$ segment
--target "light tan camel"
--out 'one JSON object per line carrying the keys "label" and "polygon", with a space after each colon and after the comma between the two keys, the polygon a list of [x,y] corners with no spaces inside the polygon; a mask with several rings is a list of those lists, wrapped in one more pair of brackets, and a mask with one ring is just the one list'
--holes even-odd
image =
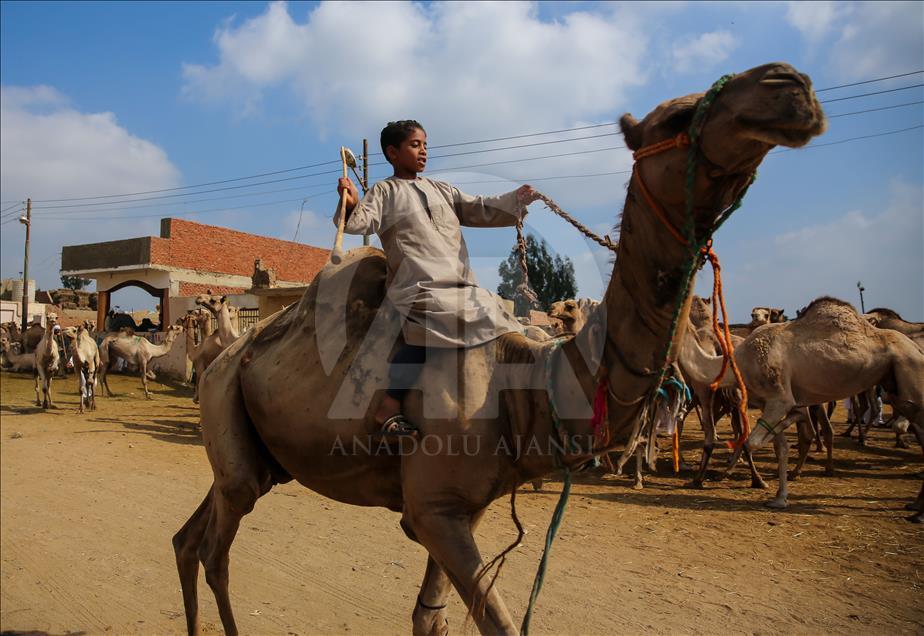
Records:
{"label": "light tan camel", "polygon": [[[340,265],[324,267],[298,304],[258,323],[218,357],[204,374],[200,395],[202,439],[214,473],[213,486],[173,541],[190,634],[198,630],[197,576],[202,561],[226,634],[237,634],[228,589],[229,551],[241,520],[274,485],[293,479],[327,497],[349,504],[384,507],[400,513],[405,534],[426,548],[430,557],[412,616],[414,634],[446,633],[445,605],[452,586],[460,595],[482,634],[512,634],[518,631],[490,575],[478,576],[484,564],[472,534],[491,502],[559,466],[578,467],[630,438],[638,428],[645,397],[654,392],[665,357],[673,318],[678,311],[682,319],[672,341],[675,352],[685,330],[689,305],[684,269],[691,260],[689,248],[672,238],[639,190],[643,182],[673,227],[685,226],[685,174],[690,148],[681,146],[639,160],[625,200],[616,262],[599,317],[571,338],[541,344],[513,334],[471,349],[435,349],[404,405],[404,414],[420,428],[420,438],[404,438],[400,452],[381,452],[374,415],[386,384],[389,355],[400,333],[400,316],[385,296],[386,268],[383,253],[370,247],[351,250]],[[824,130],[824,117],[808,78],[786,64],[769,64],[732,77],[718,94],[697,131],[695,176],[689,197],[699,241],[709,236],[719,215],[743,192],[757,166],[776,143],[799,147]],[[628,147],[634,150],[674,138],[690,127],[702,94],[666,101],[640,122],[625,114],[620,122]],[[594,446],[590,412],[599,379],[609,394],[605,430],[611,442]],[[562,435],[572,443],[567,450],[553,422],[553,404]]]}
{"label": "light tan camel", "polygon": [[223,349],[229,346],[240,337],[239,330],[236,325],[238,318],[238,309],[229,304],[225,295],[219,298],[213,295],[210,288],[207,293],[197,296],[195,302],[207,310],[215,317],[217,324],[217,332]]}
{"label": "light tan camel", "polygon": [[[905,335],[891,331],[876,329],[862,319],[848,303],[824,296],[812,302],[797,320],[760,327],[735,349],[735,357],[747,388],[749,406],[763,410],[761,417],[748,438],[747,446],[754,451],[773,438],[779,461],[779,488],[775,498],[767,504],[774,509],[788,506],[787,472],[788,448],[784,435],[785,428],[798,419],[808,419],[807,407],[847,398],[879,383],[896,396],[894,407],[916,427],[919,438],[924,430],[924,356]],[[681,356],[691,355],[698,358],[695,367],[705,370],[705,377],[718,375],[722,360],[693,345],[684,347]],[[734,386],[734,377],[727,371],[719,386]],[[830,448],[830,433],[826,431]]]}
{"label": "light tan camel", "polygon": [[878,328],[895,330],[900,332],[912,339],[918,347],[924,351],[924,323],[917,323],[905,321],[898,313],[890,309],[884,308],[876,308],[863,315],[865,319]]}
{"label": "light tan camel", "polygon": [[88,410],[96,410],[95,393],[100,362],[99,349],[92,334],[94,324],[90,321],[85,321],[82,325],[75,327],[68,327],[63,330],[64,335],[72,340],[70,350],[71,360],[77,376],[78,392],[80,399],[79,413],[84,413],[85,406]]}
{"label": "light tan camel", "polygon": [[[182,319],[186,335],[186,346],[187,356],[193,365],[196,376],[196,383],[194,391],[193,402],[198,403],[199,386],[205,370],[212,361],[222,352],[224,348],[217,332],[212,331],[211,313],[201,308],[188,314]],[[197,325],[201,340],[199,344],[195,345],[195,335]]]}
{"label": "light tan camel", "polygon": [[54,332],[55,320],[49,317],[46,321],[46,326],[44,330],[44,335],[34,350],[35,364],[35,383],[36,405],[46,409],[53,407],[51,388],[54,375],[58,370],[60,362],[60,355]]}
{"label": "light tan camel", "polygon": [[751,314],[752,319],[748,326],[752,331],[758,327],[765,324],[786,322],[786,317],[783,309],[779,308],[763,307],[753,307]]}
{"label": "light tan camel", "polygon": [[164,339],[160,345],[155,345],[143,337],[122,332],[106,336],[99,347],[100,359],[100,366],[99,379],[106,395],[110,397],[114,395],[109,386],[107,378],[109,369],[112,363],[117,357],[136,365],[140,371],[145,397],[151,400],[151,395],[148,388],[149,372],[148,365],[151,360],[166,355],[171,349],[178,335],[183,332],[183,327],[178,325],[170,325],[165,332]]}
{"label": "light tan camel", "polygon": [[[725,415],[730,415],[733,431],[736,438],[741,434],[743,426],[737,406],[741,398],[733,382],[720,387],[714,394],[710,386],[718,374],[718,370],[713,363],[717,352],[713,348],[718,342],[710,325],[708,331],[704,328],[698,330],[692,327],[687,332],[679,355],[678,364],[681,375],[694,396],[694,403],[699,405],[699,416],[704,436],[704,442],[699,470],[692,480],[691,485],[698,488],[703,486],[711,456],[717,441],[716,422]],[[766,484],[756,469],[750,449],[745,449],[745,455],[751,474],[751,486],[755,488],[767,488]],[[743,339],[732,336],[735,352]],[[709,339],[700,340],[705,334],[712,335]]]}
{"label": "light tan camel", "polygon": [[553,320],[558,320],[561,324],[560,334],[573,333],[577,333],[586,323],[591,313],[600,305],[599,301],[586,298],[579,299],[569,299],[552,303],[548,316]]}
{"label": "light tan camel", "polygon": [[13,345],[7,337],[0,338],[0,348],[2,351],[4,359],[9,366],[9,370],[14,372],[31,371],[35,371],[35,357],[34,352],[30,353],[20,353],[12,349]]}

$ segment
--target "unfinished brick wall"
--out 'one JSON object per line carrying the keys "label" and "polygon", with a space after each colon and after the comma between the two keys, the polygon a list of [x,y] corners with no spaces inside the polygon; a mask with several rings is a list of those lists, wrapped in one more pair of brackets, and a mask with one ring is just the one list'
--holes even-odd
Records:
{"label": "unfinished brick wall", "polygon": [[[329,250],[302,244],[250,234],[216,226],[212,226],[175,218],[169,218],[161,220],[161,238],[151,238],[150,255],[151,263],[197,270],[250,277],[253,273],[254,261],[262,257],[264,267],[275,269],[278,280],[309,283],[329,259]],[[182,283],[180,292],[182,296],[204,293],[208,287]],[[238,293],[242,291],[233,288],[223,288],[222,293]],[[202,291],[193,291],[187,294],[187,289],[202,287]]]}
{"label": "unfinished brick wall", "polygon": [[213,295],[232,295],[245,293],[245,288],[212,285],[184,282],[180,282],[178,297],[190,297],[197,296],[201,294],[207,294],[211,288]]}

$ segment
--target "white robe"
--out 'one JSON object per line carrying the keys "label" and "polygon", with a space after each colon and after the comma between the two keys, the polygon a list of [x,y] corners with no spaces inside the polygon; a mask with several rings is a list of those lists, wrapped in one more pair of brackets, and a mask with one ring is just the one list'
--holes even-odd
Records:
{"label": "white robe", "polygon": [[387,262],[388,298],[405,318],[403,332],[406,343],[423,346],[449,348],[477,346],[510,332],[523,333],[523,327],[505,307],[497,296],[478,286],[470,266],[467,249],[460,227],[497,227],[514,226],[527,212],[526,207],[517,201],[516,191],[493,197],[469,196],[449,184],[420,177],[410,180],[391,177],[374,185],[349,215],[345,225],[345,232],[352,234],[379,234]]}

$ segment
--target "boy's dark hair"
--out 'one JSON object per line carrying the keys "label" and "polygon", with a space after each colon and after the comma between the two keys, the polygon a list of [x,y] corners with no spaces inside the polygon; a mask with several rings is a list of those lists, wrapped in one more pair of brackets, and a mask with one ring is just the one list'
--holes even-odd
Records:
{"label": "boy's dark hair", "polygon": [[415,120],[401,120],[388,123],[381,133],[380,140],[382,151],[388,161],[386,149],[389,146],[399,147],[401,143],[409,137],[414,130],[426,131],[421,124]]}

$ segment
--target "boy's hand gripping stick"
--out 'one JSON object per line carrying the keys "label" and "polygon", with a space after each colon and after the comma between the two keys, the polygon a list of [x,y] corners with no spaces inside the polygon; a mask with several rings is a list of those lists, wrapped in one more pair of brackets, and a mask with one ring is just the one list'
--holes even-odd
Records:
{"label": "boy's hand gripping stick", "polygon": [[[340,196],[338,210],[339,217],[336,237],[334,247],[331,253],[330,260],[333,264],[337,265],[341,263],[343,258],[342,244],[344,231],[346,212],[346,192],[344,191]],[[341,147],[341,155],[343,174],[343,178],[348,178],[347,168],[349,167],[355,170],[357,163],[354,155],[347,147]]]}

